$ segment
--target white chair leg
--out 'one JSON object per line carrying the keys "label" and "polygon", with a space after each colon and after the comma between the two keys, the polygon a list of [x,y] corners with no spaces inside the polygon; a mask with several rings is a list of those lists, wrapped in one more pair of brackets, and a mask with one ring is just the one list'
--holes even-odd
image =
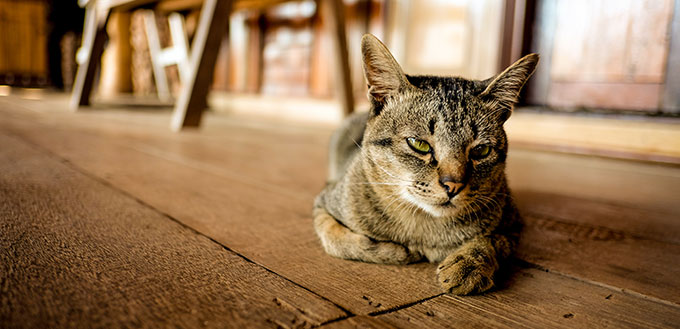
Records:
{"label": "white chair leg", "polygon": [[171,13],[168,17],[172,42],[173,53],[175,62],[178,66],[179,75],[181,84],[184,84],[188,81],[190,72],[189,55],[189,47],[185,29],[184,17],[178,13]]}
{"label": "white chair leg", "polygon": [[155,17],[155,13],[149,10],[144,12],[145,27],[154,75],[157,92],[160,99],[165,101],[173,99],[169,89],[167,77],[165,73],[165,65],[159,60],[162,53],[162,50]]}

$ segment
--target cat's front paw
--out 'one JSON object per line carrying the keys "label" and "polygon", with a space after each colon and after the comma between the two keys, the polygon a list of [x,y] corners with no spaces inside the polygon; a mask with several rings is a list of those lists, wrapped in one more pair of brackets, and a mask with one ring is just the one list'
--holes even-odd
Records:
{"label": "cat's front paw", "polygon": [[447,257],[440,265],[437,271],[438,281],[446,292],[458,295],[465,295],[473,293],[480,293],[486,291],[491,288],[494,284],[493,280],[496,269],[498,268],[497,263],[490,255],[482,254],[478,251],[474,253],[465,252],[457,252]]}

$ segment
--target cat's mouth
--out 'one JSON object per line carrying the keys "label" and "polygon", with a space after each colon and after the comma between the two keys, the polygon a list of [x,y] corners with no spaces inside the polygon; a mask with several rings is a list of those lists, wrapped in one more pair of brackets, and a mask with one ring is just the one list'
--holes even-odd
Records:
{"label": "cat's mouth", "polygon": [[455,206],[451,201],[450,199],[445,202],[438,205],[441,207],[450,207],[455,208]]}
{"label": "cat's mouth", "polygon": [[436,217],[448,216],[455,212],[457,208],[455,204],[449,199],[449,200],[442,202],[431,203],[422,201],[418,204],[420,208],[424,210],[428,213]]}

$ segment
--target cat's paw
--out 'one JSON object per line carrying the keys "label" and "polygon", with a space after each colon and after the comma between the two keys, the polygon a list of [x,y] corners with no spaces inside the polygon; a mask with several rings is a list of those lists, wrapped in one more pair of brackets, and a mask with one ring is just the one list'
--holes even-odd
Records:
{"label": "cat's paw", "polygon": [[463,252],[459,252],[451,255],[444,260],[437,269],[437,274],[438,280],[442,287],[446,292],[458,295],[465,295],[473,293],[480,293],[486,291],[491,288],[494,284],[493,280],[495,272],[498,267],[494,259],[490,256]]}
{"label": "cat's paw", "polygon": [[396,243],[385,241],[378,241],[362,235],[358,235],[358,245],[362,250],[361,255],[362,261],[384,264],[408,264],[419,260],[423,257],[419,253],[411,251],[406,247]]}

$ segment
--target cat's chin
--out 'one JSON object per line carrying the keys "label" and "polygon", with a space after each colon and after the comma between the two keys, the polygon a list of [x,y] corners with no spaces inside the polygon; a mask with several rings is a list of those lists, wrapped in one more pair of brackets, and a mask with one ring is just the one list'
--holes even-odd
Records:
{"label": "cat's chin", "polygon": [[411,203],[415,205],[421,210],[431,216],[436,217],[446,217],[455,215],[456,211],[455,205],[449,200],[442,203],[433,204],[429,203],[417,198],[409,193],[404,191],[401,195],[404,199]]}

